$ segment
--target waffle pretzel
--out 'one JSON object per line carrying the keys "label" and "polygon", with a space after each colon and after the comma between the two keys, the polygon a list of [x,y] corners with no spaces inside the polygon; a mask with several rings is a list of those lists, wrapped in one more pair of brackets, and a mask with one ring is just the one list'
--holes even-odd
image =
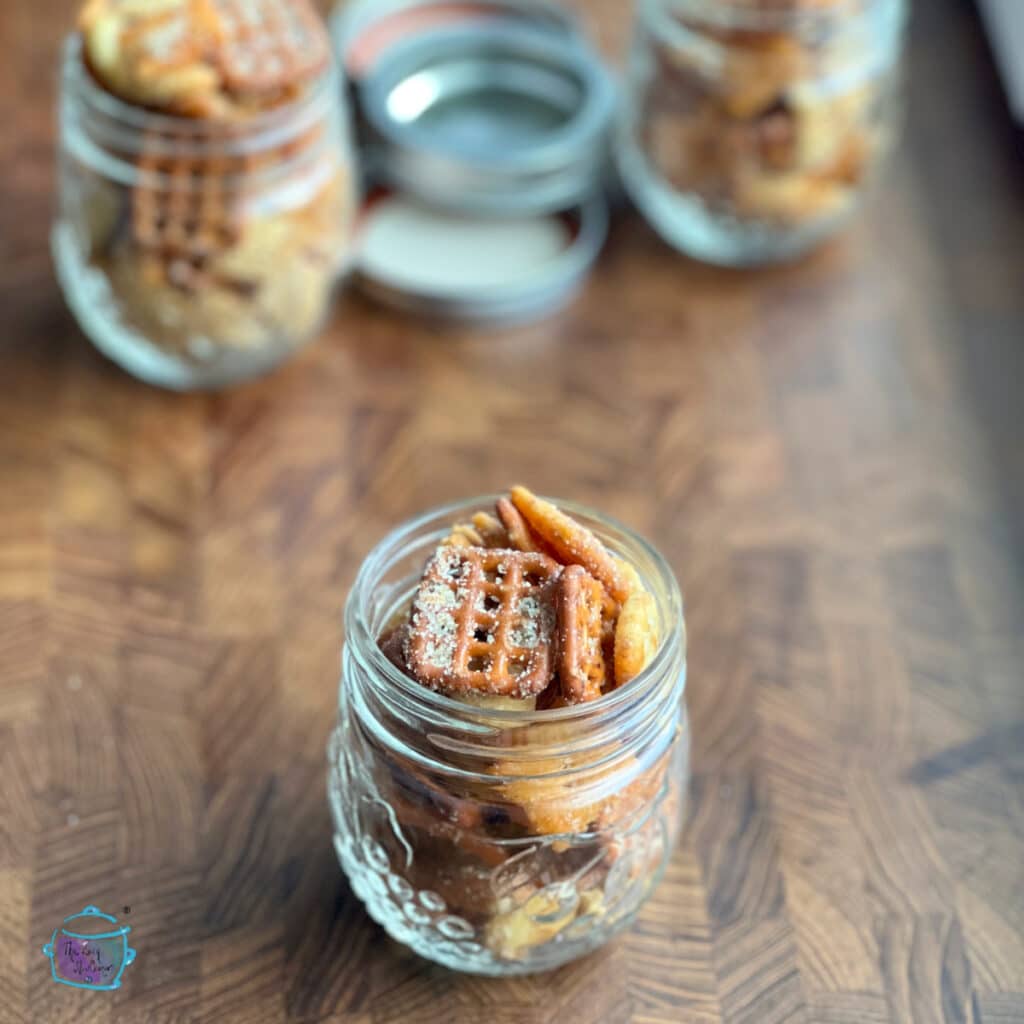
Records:
{"label": "waffle pretzel", "polygon": [[238,243],[241,235],[241,221],[230,183],[231,178],[244,173],[246,160],[242,158],[199,158],[172,154],[167,139],[154,139],[144,148],[138,164],[142,175],[139,185],[132,191],[131,204],[132,235],[147,262],[164,271],[172,283],[187,290],[199,287],[205,280],[205,271],[210,260]]}
{"label": "waffle pretzel", "polygon": [[472,547],[443,546],[431,557],[414,598],[406,651],[407,668],[423,685],[453,693],[468,692],[524,698],[538,694],[547,686],[551,676],[554,623],[554,586],[562,570],[555,562],[540,554]]}
{"label": "waffle pretzel", "polygon": [[559,645],[558,668],[561,693],[566,703],[581,703],[599,699],[607,680],[604,655],[602,645],[604,589],[582,566],[570,565],[563,570],[557,586],[556,607]]}
{"label": "waffle pretzel", "polygon": [[211,0],[225,34],[218,55],[218,61],[227,91],[237,95],[272,94],[313,78],[323,71],[329,61],[329,44],[321,19],[307,0]]}
{"label": "waffle pretzel", "polygon": [[629,595],[629,585],[616,561],[592,532],[550,503],[541,499],[521,485],[511,489],[511,500],[538,538],[549,547],[559,561],[566,565],[577,564],[582,566],[605,587],[615,601],[622,603]]}
{"label": "waffle pretzel", "polygon": [[[262,278],[280,275],[279,261],[293,258],[300,263],[327,263],[333,256],[324,239],[324,220],[316,206],[341,192],[342,182],[333,154],[319,150],[319,129],[260,153],[198,154],[173,136],[151,133],[145,136],[137,159],[140,175],[130,197],[131,239],[142,255],[143,268],[158,282],[168,282],[189,292],[207,283],[216,284],[246,300]],[[283,177],[275,188],[288,189],[290,204],[308,196],[306,204],[263,216],[254,200],[268,197],[262,175],[266,167],[287,165],[297,151],[301,157],[293,176]]]}

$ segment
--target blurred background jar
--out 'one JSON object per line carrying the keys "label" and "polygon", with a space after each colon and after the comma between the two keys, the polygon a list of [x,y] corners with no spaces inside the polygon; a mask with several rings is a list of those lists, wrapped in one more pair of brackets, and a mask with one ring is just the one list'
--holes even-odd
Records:
{"label": "blurred background jar", "polygon": [[178,390],[221,387],[271,369],[317,333],[325,318],[336,282],[349,263],[357,198],[355,166],[342,90],[333,66],[291,102],[243,119],[218,121],[159,113],[125,101],[99,86],[83,62],[81,37],[75,35],[64,47],[60,97],[59,203],[51,242],[63,294],[82,328],[99,350],[139,379]]}
{"label": "blurred background jar", "polygon": [[834,232],[850,217],[898,133],[900,107],[899,63],[907,12],[906,0],[639,0],[618,151],[621,173],[633,201],[669,243],[691,256],[722,265],[754,265],[796,257]]}

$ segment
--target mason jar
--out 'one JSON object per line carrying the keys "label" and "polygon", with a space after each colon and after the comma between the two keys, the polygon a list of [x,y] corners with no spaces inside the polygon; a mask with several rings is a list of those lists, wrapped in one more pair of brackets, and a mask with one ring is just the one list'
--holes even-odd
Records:
{"label": "mason jar", "polygon": [[343,96],[334,67],[288,104],[238,120],[224,121],[171,116],[128,103],[100,87],[84,65],[81,38],[75,34],[64,46],[60,92],[59,198],[51,246],[64,295],[80,326],[100,351],[129,372],[153,384],[176,389],[219,387],[267,371],[319,332],[339,273],[346,268],[352,247],[357,185]]}
{"label": "mason jar", "polygon": [[425,957],[453,969],[485,975],[512,975],[547,970],[589,953],[628,927],[661,878],[681,828],[688,777],[689,734],[683,695],[686,674],[685,635],[680,594],[673,575],[659,554],[633,532],[601,515],[567,502],[558,505],[594,531],[612,552],[633,564],[656,603],[661,645],[642,675],[596,701],[556,710],[522,712],[493,701],[469,705],[427,689],[404,674],[381,651],[377,638],[407,610],[425,564],[454,523],[494,504],[494,498],[483,498],[433,511],[391,532],[366,559],[347,602],[338,723],[328,746],[328,789],[337,854],[354,890],[372,916],[393,938]]}
{"label": "mason jar", "polygon": [[639,0],[628,77],[628,97],[619,131],[618,158],[626,189],[646,217],[671,245],[691,256],[721,265],[753,265],[796,257],[833,233],[850,218],[897,135],[901,103],[899,67],[907,10],[903,0]]}

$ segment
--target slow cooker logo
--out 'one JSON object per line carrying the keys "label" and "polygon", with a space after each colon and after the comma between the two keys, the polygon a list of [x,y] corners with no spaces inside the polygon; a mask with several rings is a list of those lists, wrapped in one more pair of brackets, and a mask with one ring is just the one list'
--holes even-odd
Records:
{"label": "slow cooker logo", "polygon": [[55,982],[73,987],[98,990],[112,990],[120,988],[123,971],[135,959],[136,951],[127,945],[127,936],[131,929],[129,925],[118,925],[116,918],[101,911],[98,907],[89,905],[77,914],[65,918],[63,924],[54,930],[49,942],[42,947],[43,954],[50,959],[52,977]]}

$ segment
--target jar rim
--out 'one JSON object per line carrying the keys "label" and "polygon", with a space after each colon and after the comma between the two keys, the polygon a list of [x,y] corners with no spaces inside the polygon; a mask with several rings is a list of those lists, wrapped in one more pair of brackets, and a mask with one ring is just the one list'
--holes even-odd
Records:
{"label": "jar rim", "polygon": [[129,134],[156,133],[190,140],[198,144],[207,143],[237,148],[239,152],[259,151],[279,146],[306,129],[308,116],[321,117],[343,93],[342,71],[332,53],[325,69],[297,99],[238,120],[223,120],[189,117],[158,111],[128,101],[102,87],[87,70],[83,54],[83,41],[80,32],[71,32],[66,36],[63,46],[63,75],[65,88],[69,88],[94,111]]}
{"label": "jar rim", "polygon": [[897,11],[906,7],[906,0],[836,0],[822,7],[804,7],[796,0],[771,8],[751,5],[750,0],[668,0],[643,0],[649,12],[656,7],[664,7],[663,14],[691,17],[696,26],[749,31],[810,33],[833,25],[839,21],[855,22],[861,20],[869,20],[888,10]]}
{"label": "jar rim", "polygon": [[569,514],[596,518],[640,548],[656,571],[659,590],[665,595],[666,617],[670,627],[647,666],[628,683],[592,701],[563,708],[528,711],[484,708],[467,704],[419,684],[390,661],[383,652],[366,613],[387,556],[402,549],[427,524],[440,519],[456,522],[465,512],[490,507],[501,495],[493,494],[455,501],[429,510],[399,525],[382,538],[364,559],[345,603],[345,637],[359,658],[367,663],[375,688],[384,680],[404,697],[431,711],[459,721],[470,717],[486,728],[528,727],[534,724],[568,724],[585,721],[636,706],[660,686],[667,668],[675,658],[680,658],[685,691],[686,643],[684,604],[678,581],[662,555],[651,543],[620,521],[581,504],[563,499],[547,499]]}

